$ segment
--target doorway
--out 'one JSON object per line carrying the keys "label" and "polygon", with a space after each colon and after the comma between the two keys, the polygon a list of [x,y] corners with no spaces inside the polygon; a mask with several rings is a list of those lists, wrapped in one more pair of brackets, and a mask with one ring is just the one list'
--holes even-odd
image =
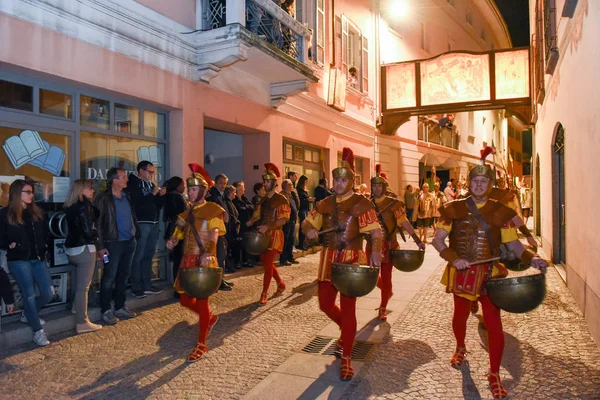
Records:
{"label": "doorway", "polygon": [[230,184],[235,181],[243,180],[244,176],[243,159],[243,136],[236,134],[208,129],[205,129],[204,136],[205,151],[204,162],[204,166],[212,178],[221,173],[225,174],[229,179]]}
{"label": "doorway", "polygon": [[552,163],[553,187],[553,197],[554,201],[553,208],[553,263],[566,265],[566,207],[565,184],[565,166],[564,162],[565,154],[564,129],[562,124],[558,123],[555,132],[555,137],[553,143]]}

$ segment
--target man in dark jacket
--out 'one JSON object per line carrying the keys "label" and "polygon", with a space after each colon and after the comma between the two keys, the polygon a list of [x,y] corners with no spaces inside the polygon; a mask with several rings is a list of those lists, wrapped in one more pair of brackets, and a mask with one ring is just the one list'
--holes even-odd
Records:
{"label": "man in dark jacket", "polygon": [[[128,179],[124,170],[119,168],[110,168],[107,173],[108,189],[96,197],[95,204],[99,211],[99,215],[97,227],[99,251],[106,250],[110,261],[104,265],[104,269],[101,281],[100,297],[102,318],[105,323],[113,325],[123,318],[132,318],[137,316],[125,306],[126,294],[126,286],[130,274],[131,266],[136,247],[137,222],[130,199],[124,190],[128,184]],[[114,296],[115,312],[112,311],[111,304]]]}
{"label": "man in dark jacket", "polygon": [[290,218],[283,227],[284,237],[284,243],[283,250],[280,256],[279,265],[282,266],[289,266],[293,264],[298,264],[300,263],[293,258],[293,248],[295,240],[295,229],[298,213],[298,207],[292,195],[294,193],[293,184],[288,178],[282,182],[282,189],[280,194],[284,195],[289,201],[291,211],[290,214]]}
{"label": "man in dark jacket", "polygon": [[315,207],[318,202],[331,195],[332,195],[332,193],[327,187],[328,183],[326,179],[324,178],[323,178],[319,180],[318,186],[314,189]]}
{"label": "man in dark jacket", "polygon": [[[227,210],[227,205],[225,204],[224,191],[228,181],[228,177],[224,174],[218,174],[215,178],[215,184],[209,191],[205,201],[216,203],[224,209]],[[220,269],[221,268],[227,273],[232,273],[236,271],[226,265],[228,251],[227,246],[227,240],[224,235],[219,237],[217,243],[217,258]],[[223,279],[219,290],[226,291],[231,291],[232,283]],[[225,220],[225,225],[229,224],[228,223],[229,216],[226,212]]]}
{"label": "man in dark jacket", "polygon": [[132,202],[139,228],[138,242],[133,260],[131,276],[132,291],[135,297],[140,298],[161,293],[163,291],[151,285],[152,263],[159,235],[159,213],[164,203],[166,188],[159,188],[154,179],[156,172],[155,166],[150,161],[141,161],[137,166],[138,176],[131,175],[127,190]]}

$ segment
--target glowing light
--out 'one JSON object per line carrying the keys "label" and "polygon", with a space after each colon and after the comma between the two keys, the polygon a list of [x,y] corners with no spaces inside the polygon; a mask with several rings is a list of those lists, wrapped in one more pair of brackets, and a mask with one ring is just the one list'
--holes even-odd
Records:
{"label": "glowing light", "polygon": [[389,11],[392,16],[400,18],[404,17],[408,14],[409,10],[409,6],[405,0],[396,0],[391,3]]}

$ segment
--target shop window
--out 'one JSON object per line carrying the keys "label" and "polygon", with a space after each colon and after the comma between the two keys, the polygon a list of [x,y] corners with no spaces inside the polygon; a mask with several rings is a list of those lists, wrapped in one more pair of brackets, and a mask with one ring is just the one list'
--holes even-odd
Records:
{"label": "shop window", "polygon": [[27,179],[35,182],[35,201],[40,202],[50,202],[57,203],[64,202],[70,184],[69,177],[69,136],[53,134],[40,131],[17,129],[0,126],[0,142],[4,143],[0,155],[0,182],[10,183],[16,179]]}
{"label": "shop window", "polygon": [[110,112],[109,101],[82,95],[80,98],[80,124],[86,126],[106,130],[110,129]]}
{"label": "shop window", "polygon": [[146,110],[144,112],[144,136],[155,138],[159,138],[164,139],[166,131],[166,119],[164,114],[162,114]]}
{"label": "shop window", "polygon": [[286,178],[289,171],[294,171],[301,175],[306,175],[308,178],[307,188],[312,196],[314,190],[322,176],[322,168],[323,150],[312,146],[308,146],[298,143],[283,142],[283,174]]}
{"label": "shop window", "polygon": [[139,120],[139,115],[140,113],[138,108],[130,106],[115,103],[115,130],[120,133],[126,133],[139,135],[140,131]]}
{"label": "shop window", "polygon": [[27,111],[33,111],[33,87],[12,82],[0,80],[0,107],[4,107],[9,108]]}
{"label": "shop window", "polygon": [[147,160],[153,163],[157,172],[156,180],[160,186],[164,181],[165,162],[164,164],[165,145],[159,143],[142,140],[81,131],[80,136],[80,163],[81,177],[93,180],[97,191],[106,190],[106,172],[113,167],[120,167],[129,174],[137,174],[137,163]]}
{"label": "shop window", "polygon": [[40,97],[39,102],[39,113],[63,118],[72,119],[72,96],[67,94],[43,89],[40,89],[39,93]]}

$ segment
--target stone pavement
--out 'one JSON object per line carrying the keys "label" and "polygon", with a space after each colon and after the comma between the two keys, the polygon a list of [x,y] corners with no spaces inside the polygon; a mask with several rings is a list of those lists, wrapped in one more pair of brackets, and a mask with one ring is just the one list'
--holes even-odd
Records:
{"label": "stone pavement", "polygon": [[[318,309],[315,280],[318,255],[303,257],[300,265],[280,269],[289,289],[282,298],[271,300],[265,308],[255,306],[261,290],[262,268],[249,270],[231,279],[236,285],[233,292],[216,294],[210,302],[221,317],[208,341],[209,351],[203,360],[189,366],[183,361],[196,342],[198,317],[172,302],[144,311],[139,317],[91,334],[76,336],[63,335],[50,337],[52,345],[41,349],[32,344],[6,350],[0,356],[0,398],[83,398],[87,399],[178,398],[205,399],[256,398],[265,399],[325,398],[361,399],[366,398],[489,399],[485,376],[488,367],[484,330],[478,328],[478,321],[471,317],[467,337],[469,366],[461,370],[450,369],[448,361],[454,346],[450,326],[452,301],[438,282],[442,269],[441,261],[429,245],[425,265],[411,275],[394,271],[394,296],[390,303],[391,313],[388,322],[380,324],[374,319],[379,295],[377,290],[358,302],[359,339],[379,343],[365,363],[355,363],[358,373],[352,382],[342,382],[337,378],[339,363],[333,356],[305,354],[300,350],[317,335],[335,337],[339,332]],[[557,273],[552,268],[548,275],[548,294],[543,306],[525,315],[505,314],[506,348],[501,372],[513,399],[600,399],[600,349],[591,339],[582,316]]]}

